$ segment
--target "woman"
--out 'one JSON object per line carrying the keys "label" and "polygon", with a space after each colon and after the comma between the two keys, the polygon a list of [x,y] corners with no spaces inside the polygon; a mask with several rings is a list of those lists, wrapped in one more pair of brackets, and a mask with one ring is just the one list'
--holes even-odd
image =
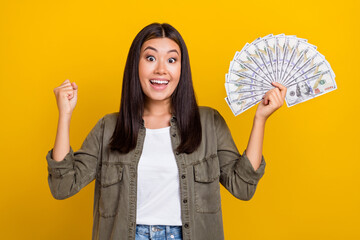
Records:
{"label": "woman", "polygon": [[180,34],[171,25],[154,23],[147,26],[138,33],[130,48],[124,72],[120,111],[108,114],[101,118],[88,135],[79,150],[74,153],[69,143],[69,128],[71,116],[77,100],[77,85],[67,80],[54,90],[59,110],[58,130],[54,148],[49,151],[47,157],[49,175],[48,179],[51,192],[56,199],[65,199],[79,192],[82,188],[95,179],[93,239],[187,239],[201,240],[206,239],[224,239],[219,182],[236,197],[243,200],[248,200],[253,196],[258,182],[264,173],[265,163],[262,153],[263,136],[266,119],[283,104],[287,88],[275,82],[275,88],[266,93],[263,100],[258,106],[254,119],[253,126],[246,152],[240,155],[235,145],[225,121],[217,111],[208,107],[198,107],[193,88],[188,54],[186,46]]}

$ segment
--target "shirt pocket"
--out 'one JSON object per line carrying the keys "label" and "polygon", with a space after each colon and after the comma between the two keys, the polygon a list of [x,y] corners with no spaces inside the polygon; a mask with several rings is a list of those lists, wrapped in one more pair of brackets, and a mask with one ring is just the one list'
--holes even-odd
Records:
{"label": "shirt pocket", "polygon": [[193,166],[194,171],[194,175],[195,207],[197,212],[202,213],[214,213],[218,212],[221,208],[221,201],[219,180],[220,172],[218,157],[215,153]]}
{"label": "shirt pocket", "polygon": [[121,185],[124,167],[124,166],[118,163],[106,163],[102,165],[101,174],[101,186],[99,204],[99,212],[100,216],[105,217],[112,217],[116,215],[118,211],[118,207],[120,198]]}

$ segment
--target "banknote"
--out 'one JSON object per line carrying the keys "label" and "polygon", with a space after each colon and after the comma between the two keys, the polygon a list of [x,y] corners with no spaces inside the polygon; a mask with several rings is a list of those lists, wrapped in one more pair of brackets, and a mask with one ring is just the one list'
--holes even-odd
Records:
{"label": "banknote", "polygon": [[274,88],[271,82],[277,82],[287,87],[287,93],[285,99],[287,106],[290,107],[337,89],[335,78],[335,74],[326,58],[317,49],[315,45],[309,43],[307,39],[301,38],[294,35],[286,35],[282,33],[277,35],[270,34],[266,36],[257,38],[250,43],[246,43],[241,50],[236,52],[230,64],[228,72],[225,75],[225,87],[227,95],[225,99],[234,114],[238,115],[255,105],[262,100],[266,92]]}

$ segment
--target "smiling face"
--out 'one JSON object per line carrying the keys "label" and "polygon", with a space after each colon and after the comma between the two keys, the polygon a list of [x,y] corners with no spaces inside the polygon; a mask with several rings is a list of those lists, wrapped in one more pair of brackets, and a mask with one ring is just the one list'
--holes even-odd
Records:
{"label": "smiling face", "polygon": [[143,43],[140,54],[139,65],[139,75],[141,87],[145,95],[146,101],[170,101],[170,97],[176,88],[179,82],[181,71],[181,52],[177,43],[171,39],[164,37],[166,38],[157,38],[151,39]]}

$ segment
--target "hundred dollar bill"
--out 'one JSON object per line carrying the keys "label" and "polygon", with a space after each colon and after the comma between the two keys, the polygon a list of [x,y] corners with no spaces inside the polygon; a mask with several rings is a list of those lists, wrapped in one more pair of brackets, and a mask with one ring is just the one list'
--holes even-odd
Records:
{"label": "hundred dollar bill", "polygon": [[291,62],[290,63],[288,72],[282,82],[286,85],[287,80],[293,77],[297,72],[302,71],[300,70],[305,71],[307,66],[310,61],[306,62],[310,56],[311,59],[316,53],[316,47],[310,46],[311,45],[305,43],[301,43],[297,49],[296,52],[295,56]]}
{"label": "hundred dollar bill", "polygon": [[271,68],[272,73],[274,81],[276,82],[278,81],[276,65],[277,65],[276,50],[276,44],[275,37],[271,37],[273,38],[264,39],[265,49],[266,53],[267,53],[269,61]]}
{"label": "hundred dollar bill", "polygon": [[242,78],[239,80],[243,80],[247,79],[251,80],[256,84],[262,86],[272,86],[271,84],[266,81],[264,81],[258,78],[259,79],[254,78],[250,75],[245,73],[235,72],[236,71],[231,71],[230,70],[229,75],[232,79],[236,78],[232,75],[236,75],[240,78]]}
{"label": "hundred dollar bill", "polygon": [[227,96],[225,99],[225,100],[235,116],[236,116],[251,108],[252,107],[262,100],[262,96],[256,96],[236,102],[232,102],[232,104],[229,100]]}
{"label": "hundred dollar bill", "polygon": [[258,50],[258,49],[257,45],[253,44],[255,45],[250,45],[244,52],[244,53],[259,69],[265,77],[270,83],[273,82],[273,79],[267,66],[266,61],[262,52],[263,51]]}
{"label": "hundred dollar bill", "polygon": [[266,36],[258,38],[250,43],[246,43],[242,50],[235,53],[233,60],[230,63],[229,70],[225,77],[225,86],[227,94],[226,100],[235,115],[239,114],[253,106],[263,98],[266,92],[274,88],[272,82],[278,82],[285,86],[288,90],[285,99],[288,106],[292,106],[315,97],[336,89],[335,74],[325,57],[317,51],[317,47],[307,42],[307,39],[299,38],[294,35],[288,35],[282,34],[276,35],[270,34]]}
{"label": "hundred dollar bill", "polygon": [[284,84],[286,87],[295,82],[296,83],[300,81],[304,78],[306,78],[312,76],[316,74],[320,71],[324,71],[329,70],[328,66],[325,59],[322,55],[318,54],[317,54],[305,65],[306,66],[300,70],[302,71],[298,71],[293,75],[289,78],[287,80]]}
{"label": "hundred dollar bill", "polygon": [[262,84],[266,84],[270,86],[272,86],[271,85],[268,80],[264,78],[264,77],[259,70],[259,68],[255,68],[248,63],[244,62],[240,59],[236,59],[236,56],[233,61],[230,64],[229,72],[236,74],[242,73],[241,77],[247,76],[251,77],[253,79]]}
{"label": "hundred dollar bill", "polygon": [[334,90],[338,88],[330,70],[326,70],[328,71],[318,73],[310,77],[304,79],[296,83],[291,84],[288,88],[285,100],[288,107],[290,107],[302,102],[306,101]]}
{"label": "hundred dollar bill", "polygon": [[268,90],[254,90],[256,91],[248,92],[232,93],[228,95],[228,98],[231,103],[236,102],[250,98],[254,97],[259,96],[263,97],[267,91]]}
{"label": "hundred dollar bill", "polygon": [[226,90],[227,94],[228,95],[236,93],[240,93],[258,91],[267,91],[271,89],[270,87],[263,87],[251,84],[234,83],[230,83],[226,82],[225,85]]}
{"label": "hundred dollar bill", "polygon": [[282,85],[283,84],[283,80],[287,77],[289,67],[296,57],[297,53],[298,53],[300,44],[305,43],[306,40],[290,36],[287,36],[286,39],[286,43],[285,50],[286,50],[282,64],[281,73],[279,81]]}
{"label": "hundred dollar bill", "polygon": [[248,64],[254,69],[256,69],[259,74],[260,75],[270,83],[272,82],[272,80],[270,76],[268,70],[267,72],[266,67],[261,58],[254,44],[249,44],[245,46],[243,50],[236,55],[234,59],[239,60]]}
{"label": "hundred dollar bill", "polygon": [[275,46],[276,64],[275,68],[276,70],[276,76],[277,82],[280,82],[280,72],[281,68],[280,67],[283,61],[283,59],[282,57],[284,53],[285,35],[286,34],[280,34],[275,36]]}
{"label": "hundred dollar bill", "polygon": [[255,85],[251,84],[235,83],[230,83],[226,82],[225,85],[225,87],[227,95],[235,93],[250,92],[255,91],[259,91],[261,90],[264,91],[272,89],[269,87],[262,87]]}
{"label": "hundred dollar bill", "polygon": [[246,53],[247,49],[246,45],[245,47],[241,52],[237,52],[234,57],[233,61],[231,63],[229,70],[229,72],[236,72],[233,70],[237,70],[238,67],[241,66],[241,68],[248,69],[246,70],[251,71],[250,75],[251,77],[260,79],[266,82],[270,85],[271,85],[271,81],[267,78],[262,69],[260,65],[256,63],[252,60],[252,56],[250,56]]}

